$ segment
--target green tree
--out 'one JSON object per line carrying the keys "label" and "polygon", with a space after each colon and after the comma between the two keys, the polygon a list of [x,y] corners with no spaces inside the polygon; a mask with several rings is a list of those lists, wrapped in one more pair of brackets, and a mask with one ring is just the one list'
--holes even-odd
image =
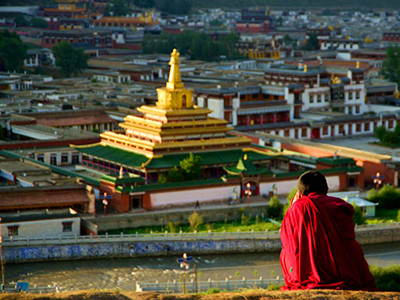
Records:
{"label": "green tree", "polygon": [[386,55],[387,59],[383,62],[382,66],[381,71],[380,71],[384,78],[390,80],[388,81],[394,82],[400,85],[400,48],[397,44],[394,46],[389,46],[386,50]]}
{"label": "green tree", "polygon": [[72,75],[76,76],[84,70],[87,66],[87,61],[88,57],[84,53],[82,49],[78,49],[74,48],[71,44],[66,41],[62,41],[52,49],[56,59],[56,65],[60,67],[64,76],[69,77]]}
{"label": "green tree", "polygon": [[48,26],[48,24],[46,20],[41,18],[32,18],[30,26],[31,25],[33,27],[43,28],[47,28]]}
{"label": "green tree", "polygon": [[147,8],[153,8],[155,5],[155,1],[153,0],[134,0],[134,5],[138,7]]}
{"label": "green tree", "polygon": [[318,35],[316,33],[312,33],[308,35],[308,39],[307,43],[305,47],[305,50],[319,50],[319,44]]}
{"label": "green tree", "polygon": [[197,230],[198,227],[202,224],[203,224],[203,220],[201,216],[201,215],[197,214],[199,213],[195,211],[189,216],[188,220],[190,225],[190,229],[193,230]]}
{"label": "green tree", "polygon": [[197,155],[193,155],[193,153],[190,153],[188,158],[183,159],[180,163],[180,167],[183,173],[183,176],[185,180],[190,180],[197,179],[201,178],[202,172],[202,159],[201,157]]}
{"label": "green tree", "polygon": [[183,181],[184,179],[181,169],[178,168],[178,167],[174,167],[168,170],[168,181],[171,182],[176,182]]}
{"label": "green tree", "polygon": [[273,196],[272,196],[270,200],[267,208],[267,212],[268,216],[274,218],[278,218],[282,216],[283,206],[283,204],[281,204],[277,196],[275,195]]}
{"label": "green tree", "polygon": [[386,128],[383,126],[379,126],[374,129],[375,136],[376,136],[381,142],[383,138],[386,133]]}
{"label": "green tree", "polygon": [[131,10],[126,0],[112,0],[106,5],[104,13],[105,16],[110,16],[111,14],[114,16],[125,16],[131,12]]}
{"label": "green tree", "polygon": [[361,225],[365,223],[366,219],[363,212],[362,208],[354,203],[355,202],[350,203],[352,204],[354,208],[354,212],[353,219],[354,223],[358,225]]}
{"label": "green tree", "polygon": [[23,59],[25,59],[27,55],[27,48],[25,44],[21,40],[18,34],[14,33],[16,32],[11,33],[7,30],[0,32],[0,71],[22,71],[23,67]]}

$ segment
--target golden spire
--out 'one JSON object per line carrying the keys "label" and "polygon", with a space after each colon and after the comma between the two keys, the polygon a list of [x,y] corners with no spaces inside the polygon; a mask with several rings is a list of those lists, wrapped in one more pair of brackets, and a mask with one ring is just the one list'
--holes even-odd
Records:
{"label": "golden spire", "polygon": [[356,64],[356,68],[359,69],[360,67],[360,61],[357,61]]}
{"label": "golden spire", "polygon": [[306,73],[308,70],[307,65],[304,65],[304,72]]}
{"label": "golden spire", "polygon": [[169,64],[171,66],[168,81],[166,85],[166,88],[170,90],[174,90],[178,88],[183,88],[183,84],[181,80],[181,76],[179,66],[180,62],[179,61],[179,54],[175,48],[171,54],[171,58]]}

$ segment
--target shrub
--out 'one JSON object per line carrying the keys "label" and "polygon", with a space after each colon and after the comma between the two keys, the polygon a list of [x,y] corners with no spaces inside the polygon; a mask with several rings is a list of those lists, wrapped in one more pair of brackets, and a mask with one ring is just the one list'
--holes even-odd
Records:
{"label": "shrub", "polygon": [[177,231],[177,224],[171,221],[170,220],[167,224],[167,228],[170,233],[176,233]]}
{"label": "shrub", "polygon": [[363,211],[361,207],[355,204],[355,202],[350,203],[352,204],[354,208],[354,212],[353,219],[355,224],[360,225],[364,224],[366,221],[366,219],[364,215]]}
{"label": "shrub", "polygon": [[241,216],[241,225],[248,225],[251,219],[251,216],[247,216],[243,213]]}
{"label": "shrub", "polygon": [[195,211],[189,216],[188,220],[190,225],[190,229],[193,230],[197,230],[198,227],[202,224],[203,224],[203,220],[201,216]]}
{"label": "shrub", "polygon": [[268,216],[274,218],[278,218],[282,216],[283,206],[276,195],[275,195],[271,197],[267,210]]}
{"label": "shrub", "polygon": [[400,266],[398,265],[397,265],[389,267],[383,268],[375,266],[371,266],[370,269],[372,274],[375,278],[377,287],[380,291],[400,291],[400,285],[398,284],[400,281]]}
{"label": "shrub", "polygon": [[372,202],[377,203],[378,201],[378,191],[374,188],[370,190],[367,193],[367,200],[368,200]]}

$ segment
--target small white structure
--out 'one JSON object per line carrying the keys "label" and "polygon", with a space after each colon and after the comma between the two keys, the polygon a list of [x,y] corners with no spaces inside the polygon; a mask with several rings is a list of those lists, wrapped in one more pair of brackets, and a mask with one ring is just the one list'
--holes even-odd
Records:
{"label": "small white structure", "polygon": [[351,204],[353,203],[358,206],[361,207],[365,217],[375,217],[375,208],[378,204],[366,200],[359,197],[359,192],[357,191],[354,191],[350,192],[346,192],[330,193],[327,195],[340,198]]}

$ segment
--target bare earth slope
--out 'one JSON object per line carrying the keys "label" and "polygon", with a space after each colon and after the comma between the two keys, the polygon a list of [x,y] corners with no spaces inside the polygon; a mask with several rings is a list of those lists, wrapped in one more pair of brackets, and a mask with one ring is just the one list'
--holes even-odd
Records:
{"label": "bare earth slope", "polygon": [[393,300],[400,299],[400,292],[374,292],[352,291],[320,290],[294,291],[286,292],[257,290],[257,291],[233,293],[221,293],[209,295],[182,295],[170,294],[168,295],[151,292],[129,292],[107,291],[89,291],[69,292],[57,294],[44,294],[40,295],[30,294],[8,294],[0,295],[0,300],[31,300],[48,300],[52,299],[73,300],[134,300],[150,300],[154,299],[158,300],[170,300],[177,299],[181,300],[188,299],[215,300],[241,300],[245,299],[250,300],[260,299],[264,300],[281,299],[298,299],[302,300],[317,299],[319,300],[324,299],[345,300],[349,299],[354,300]]}

